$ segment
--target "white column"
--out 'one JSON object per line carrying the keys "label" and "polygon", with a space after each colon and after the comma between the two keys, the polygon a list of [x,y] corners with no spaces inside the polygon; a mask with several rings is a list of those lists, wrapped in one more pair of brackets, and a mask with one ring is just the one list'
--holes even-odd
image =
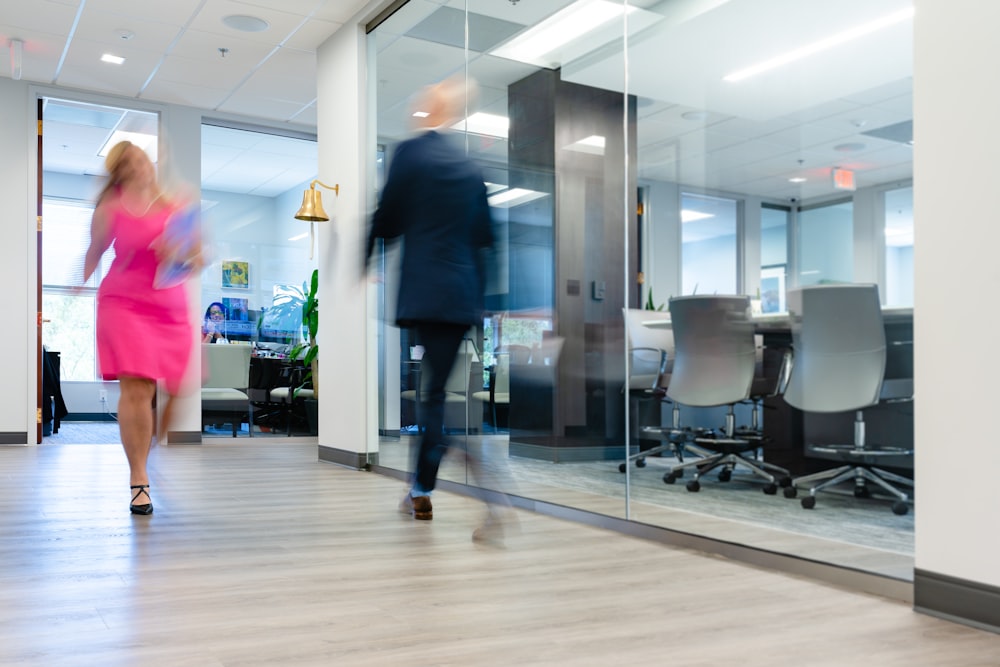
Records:
{"label": "white column", "polygon": [[329,223],[318,223],[320,324],[318,337],[320,349],[319,459],[360,467],[372,461],[377,450],[377,405],[374,356],[376,324],[369,314],[368,283],[362,279],[361,265],[371,198],[367,190],[372,182],[367,173],[374,161],[374,146],[368,142],[368,120],[366,36],[358,23],[349,23],[318,48],[317,125],[320,181],[341,186],[339,198],[324,197],[325,210],[332,216]]}
{"label": "white column", "polygon": [[[977,0],[915,0],[914,83],[915,345],[916,409],[916,601],[919,606],[1000,626],[1000,570],[997,566],[997,510],[1000,506],[1000,449],[994,429],[1000,357],[996,352],[1000,294],[1000,226],[992,199],[998,180],[996,157],[1000,152],[1000,134],[996,130],[996,110],[1000,105],[1000,92],[994,84],[1000,49],[995,27],[1000,24],[1000,3]],[[942,587],[963,608],[942,608]],[[992,604],[992,619],[976,614],[989,612],[983,602]]]}
{"label": "white column", "polygon": [[[0,347],[9,352],[5,365],[9,389],[0,403],[0,444],[36,444],[37,408],[36,333],[38,305],[36,295],[36,215],[37,159],[36,108],[28,84],[0,77],[0,153],[4,158],[0,165],[0,199],[3,203],[1,218],[4,242],[0,257],[0,283],[6,286],[5,308],[10,315],[8,326],[0,327]],[[27,387],[27,392],[12,388]]]}

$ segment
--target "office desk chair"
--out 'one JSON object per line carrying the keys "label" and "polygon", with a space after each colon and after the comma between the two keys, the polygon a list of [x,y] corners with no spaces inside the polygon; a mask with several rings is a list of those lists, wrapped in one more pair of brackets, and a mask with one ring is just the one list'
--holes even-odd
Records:
{"label": "office desk chair", "polygon": [[472,391],[472,398],[481,401],[488,401],[489,409],[491,414],[494,431],[499,429],[497,405],[509,406],[510,400],[510,353],[498,351],[495,355],[495,362],[489,373],[489,385],[488,390]]}
{"label": "office desk chair", "polygon": [[248,393],[252,347],[247,345],[202,344],[202,358],[205,365],[201,393],[203,426],[208,416],[219,415],[227,417],[232,424],[232,435],[236,438],[245,414],[251,438],[253,434],[253,409]]}
{"label": "office desk chair", "polygon": [[745,296],[688,296],[671,299],[669,305],[676,349],[676,355],[667,393],[669,399],[684,406],[699,407],[728,407],[725,423],[717,437],[696,437],[693,444],[711,452],[707,457],[677,465],[664,475],[664,482],[672,485],[685,469],[694,469],[694,478],[686,484],[688,492],[700,491],[700,478],[710,471],[719,468],[719,481],[729,481],[735,468],[741,466],[766,482],[764,493],[774,495],[779,485],[786,486],[791,483],[788,471],[755,457],[763,445],[761,438],[736,437],[734,404],[746,401],[751,397],[757,363],[757,349],[754,326],[750,318],[750,299]]}
{"label": "office desk chair", "polygon": [[[670,316],[669,312],[634,309],[623,309],[629,353],[629,365],[622,391],[628,393],[630,414],[635,415],[631,436],[638,438],[644,436],[662,441],[660,445],[633,453],[629,453],[625,462],[619,464],[619,471],[625,473],[629,462],[640,468],[646,467],[646,458],[670,451],[681,463],[686,449],[694,435],[681,427],[678,406],[674,403],[671,426],[640,425],[638,417],[640,410],[631,408],[654,400],[658,412],[660,403],[666,401],[666,389],[669,385],[675,352],[674,334],[670,327],[649,327],[645,323],[654,321],[669,322]],[[703,456],[708,453],[694,446],[694,453]]]}
{"label": "office desk chair", "polygon": [[877,285],[857,284],[813,286],[789,291],[787,296],[792,332],[791,364],[784,398],[790,405],[803,411],[820,413],[855,412],[854,440],[851,444],[813,446],[813,452],[834,455],[847,462],[843,466],[794,479],[793,485],[785,489],[786,498],[796,497],[798,489],[807,489],[810,494],[800,500],[806,510],[815,507],[817,492],[844,482],[853,481],[855,497],[869,497],[868,482],[873,483],[894,498],[891,511],[901,516],[908,512],[909,495],[895,485],[913,486],[913,481],[874,466],[874,462],[880,459],[912,455],[912,449],[869,445],[865,438],[864,409],[881,401],[912,400],[912,383],[906,381],[885,383],[886,339]]}
{"label": "office desk chair", "polygon": [[315,398],[315,391],[304,379],[307,370],[303,365],[290,362],[284,366],[283,371],[287,376],[280,386],[276,386],[269,391],[269,402],[280,405],[286,427],[286,435],[291,437],[295,413],[294,406],[296,400]]}

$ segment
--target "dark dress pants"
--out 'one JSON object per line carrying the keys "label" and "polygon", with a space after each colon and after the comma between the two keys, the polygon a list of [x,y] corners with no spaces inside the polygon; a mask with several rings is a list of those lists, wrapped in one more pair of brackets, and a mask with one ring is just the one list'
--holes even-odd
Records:
{"label": "dark dress pants", "polygon": [[468,329],[468,325],[433,322],[425,322],[416,324],[417,341],[424,349],[422,372],[430,374],[426,381],[422,380],[420,418],[423,435],[417,456],[415,471],[414,493],[418,495],[430,493],[435,487],[440,464],[448,448],[444,435],[445,386],[464,335]]}

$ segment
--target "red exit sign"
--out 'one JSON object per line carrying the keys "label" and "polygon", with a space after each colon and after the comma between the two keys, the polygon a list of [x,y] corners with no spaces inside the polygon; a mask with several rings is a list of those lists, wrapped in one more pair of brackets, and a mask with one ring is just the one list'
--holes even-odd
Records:
{"label": "red exit sign", "polygon": [[832,169],[832,177],[834,189],[854,191],[856,188],[855,176],[853,171],[837,168]]}

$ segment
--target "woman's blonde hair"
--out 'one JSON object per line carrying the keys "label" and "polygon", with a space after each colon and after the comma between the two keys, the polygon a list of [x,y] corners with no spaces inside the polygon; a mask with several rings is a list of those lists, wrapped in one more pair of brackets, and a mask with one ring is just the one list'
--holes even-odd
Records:
{"label": "woman's blonde hair", "polygon": [[135,146],[129,141],[125,140],[114,145],[109,151],[105,159],[105,167],[108,174],[107,182],[102,189],[97,199],[98,204],[106,197],[109,192],[121,183],[121,174],[122,160],[129,148]]}

